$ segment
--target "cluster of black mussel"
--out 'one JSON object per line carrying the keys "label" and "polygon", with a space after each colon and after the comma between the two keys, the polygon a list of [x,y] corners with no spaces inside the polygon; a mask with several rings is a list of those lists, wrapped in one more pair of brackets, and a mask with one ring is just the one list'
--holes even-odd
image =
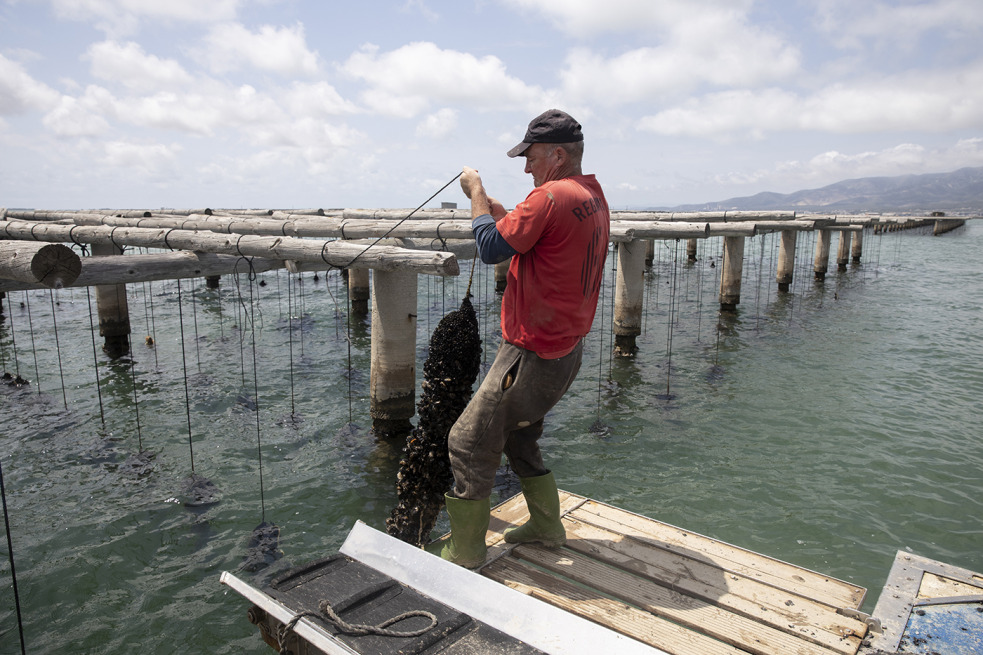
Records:
{"label": "cluster of black mussel", "polygon": [[31,383],[27,380],[23,378],[18,374],[14,375],[5,371],[0,378],[5,383],[10,386],[20,387],[25,386]]}
{"label": "cluster of black mussel", "polygon": [[444,502],[444,493],[450,490],[453,481],[448,454],[447,439],[449,431],[468,403],[480,368],[481,346],[476,313],[467,295],[459,308],[443,317],[430,337],[428,357],[425,362],[421,397],[417,404],[418,424],[407,438],[397,477],[398,504],[386,522],[388,534],[408,543],[421,547],[427,543]]}

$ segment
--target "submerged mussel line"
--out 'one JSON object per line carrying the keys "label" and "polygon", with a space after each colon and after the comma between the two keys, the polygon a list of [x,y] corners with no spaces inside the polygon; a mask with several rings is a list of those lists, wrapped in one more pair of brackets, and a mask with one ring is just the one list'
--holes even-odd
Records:
{"label": "submerged mussel line", "polygon": [[386,522],[388,534],[413,545],[422,546],[427,543],[444,501],[444,493],[450,490],[453,480],[448,454],[447,441],[449,431],[470,400],[473,386],[479,371],[481,356],[481,344],[476,313],[467,294],[459,308],[441,319],[430,339],[428,356],[425,362],[421,398],[417,404],[418,424],[408,436],[397,476],[397,493],[399,501]]}

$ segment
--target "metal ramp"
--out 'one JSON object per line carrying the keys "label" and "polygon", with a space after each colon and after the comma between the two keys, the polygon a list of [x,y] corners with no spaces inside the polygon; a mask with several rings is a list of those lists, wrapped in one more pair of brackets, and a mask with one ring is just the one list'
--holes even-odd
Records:
{"label": "metal ramp", "polygon": [[983,575],[899,550],[873,613],[880,621],[882,630],[871,639],[870,647],[873,653],[914,653],[926,655],[978,655],[983,652]]}

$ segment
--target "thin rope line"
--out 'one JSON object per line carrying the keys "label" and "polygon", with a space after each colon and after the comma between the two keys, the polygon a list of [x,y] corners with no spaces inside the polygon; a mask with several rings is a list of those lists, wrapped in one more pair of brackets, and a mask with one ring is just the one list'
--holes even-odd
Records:
{"label": "thin rope line", "polygon": [[405,217],[399,221],[384,234],[378,238],[361,252],[356,255],[347,265],[341,268],[349,268],[354,262],[371,248],[378,244],[382,240],[386,238],[397,228],[430,201],[439,194],[462,175],[463,171],[457,174],[437,191],[413,210]]}
{"label": "thin rope line", "polygon": [[8,509],[6,499],[5,488],[3,479],[2,462],[2,458],[0,458],[0,498],[2,501],[8,549],[8,559],[10,564],[12,581],[21,651],[22,655],[26,655],[26,649],[23,630],[23,623],[17,581]]}
{"label": "thin rope line", "polygon": [[66,394],[62,359],[59,340],[56,314],[54,296],[53,290],[49,289],[49,296],[51,304],[53,327],[56,349],[56,353],[59,369],[64,407],[68,410],[67,401],[67,394]]}
{"label": "thin rope line", "polygon": [[261,505],[261,522],[265,522],[265,493],[264,488],[260,420],[260,412],[258,386],[258,370],[255,325],[255,317],[254,284],[255,276],[249,275],[250,303],[251,340],[254,377],[254,397],[256,420],[257,448],[258,456]]}
{"label": "thin rope line", "polygon": [[191,467],[192,473],[195,473],[193,446],[192,429],[190,410],[190,395],[189,390],[185,346],[185,339],[183,323],[182,298],[180,279],[177,279],[178,299],[179,321],[181,341],[182,358],[184,373],[183,378],[186,400],[186,413],[188,428],[188,439]]}
{"label": "thin rope line", "polygon": [[37,347],[35,341],[35,332],[33,326],[31,307],[28,291],[24,291],[25,303],[27,311],[29,323],[29,331],[31,336],[32,346],[36,375],[36,381],[39,396],[41,393],[39,368],[37,354]]}
{"label": "thin rope line", "polygon": [[97,393],[100,411],[100,417],[103,427],[105,427],[105,421],[104,408],[101,390],[101,384],[99,372],[97,348],[95,336],[95,327],[91,303],[91,297],[90,288],[87,284],[86,288],[87,304],[90,323],[90,332],[92,343],[96,383],[97,387]]}

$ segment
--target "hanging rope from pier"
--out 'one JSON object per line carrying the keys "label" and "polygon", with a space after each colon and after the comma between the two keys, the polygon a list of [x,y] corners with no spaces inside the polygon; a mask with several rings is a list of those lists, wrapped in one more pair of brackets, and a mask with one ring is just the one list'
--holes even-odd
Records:
{"label": "hanging rope from pier", "polygon": [[185,396],[185,402],[188,430],[188,441],[191,470],[191,475],[185,479],[183,487],[184,505],[188,507],[201,507],[217,503],[220,499],[218,490],[211,480],[197,473],[195,467],[192,428],[190,409],[190,395],[188,383],[187,358],[186,354],[183,318],[181,285],[180,278],[177,282],[178,298],[178,318],[179,322]]}
{"label": "hanging rope from pier", "polygon": [[29,291],[24,291],[24,304],[26,308],[28,319],[29,332],[31,336],[32,346],[32,351],[36,375],[37,389],[38,394],[41,394],[39,367],[37,355],[37,346],[35,342],[35,332],[33,324]]}
{"label": "hanging rope from pier", "polygon": [[249,313],[253,378],[253,410],[255,414],[256,440],[261,513],[261,522],[252,530],[241,569],[253,572],[258,571],[279,559],[283,554],[279,549],[280,527],[271,522],[267,522],[265,516],[265,490],[261,432],[261,421],[258,384],[258,365],[255,309],[258,302],[255,293],[256,272],[251,265],[251,259],[250,263],[249,284]]}

